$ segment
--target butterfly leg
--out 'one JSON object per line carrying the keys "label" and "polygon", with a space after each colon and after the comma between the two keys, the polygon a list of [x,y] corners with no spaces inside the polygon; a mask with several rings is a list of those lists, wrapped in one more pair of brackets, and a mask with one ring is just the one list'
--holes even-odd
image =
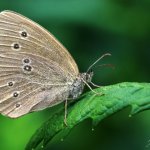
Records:
{"label": "butterfly leg", "polygon": [[96,83],[90,82],[94,87],[98,87],[99,88],[103,86],[98,85],[94,84]]}
{"label": "butterfly leg", "polygon": [[67,102],[68,100],[66,98],[65,103],[65,110],[64,119],[64,123],[67,127],[68,126],[67,123]]}

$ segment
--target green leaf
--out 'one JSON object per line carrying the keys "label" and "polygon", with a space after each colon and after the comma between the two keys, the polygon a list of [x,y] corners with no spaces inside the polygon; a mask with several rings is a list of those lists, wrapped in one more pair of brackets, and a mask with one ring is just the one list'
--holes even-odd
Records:
{"label": "green leaf", "polygon": [[129,116],[133,115],[144,110],[150,109],[150,83],[134,83],[124,82],[126,83],[121,83],[113,85],[107,86],[100,88],[94,90],[97,92],[105,94],[101,96],[95,94],[91,91],[84,94],[79,100],[72,104],[68,107],[68,113],[67,122],[68,126],[65,126],[63,121],[64,117],[64,109],[57,112],[46,122],[37,131],[32,137],[26,147],[26,150],[36,149],[39,145],[43,147],[44,147],[55,137],[62,139],[68,134],[73,127],[82,121],[88,118],[90,118],[93,120],[93,124],[96,125],[103,119],[120,110],[128,106],[132,106],[132,108],[131,112]]}

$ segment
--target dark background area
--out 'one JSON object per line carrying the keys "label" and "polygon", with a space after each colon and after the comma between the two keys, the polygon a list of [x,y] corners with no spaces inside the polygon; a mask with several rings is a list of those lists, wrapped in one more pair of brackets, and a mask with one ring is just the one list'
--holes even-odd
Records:
{"label": "dark background area", "polygon": [[[7,0],[0,0],[0,11],[7,10],[13,10],[37,22],[47,29],[60,40],[73,56],[77,63],[81,72],[86,71],[89,65],[97,59],[101,55],[108,52],[113,56],[105,58],[99,62],[99,64],[108,63],[115,65],[115,69],[111,69],[107,67],[101,67],[94,70],[94,74],[93,82],[100,85],[109,85],[121,82],[129,81],[132,82],[150,82],[150,68],[149,70],[150,62],[150,0],[77,0]],[[102,123],[95,127],[93,132],[91,120],[87,120],[76,126],[69,135],[63,142],[59,141],[50,145],[48,149],[55,150],[84,150],[82,149],[91,150],[146,150],[150,149],[145,147],[150,137],[150,111],[143,112],[131,118],[128,117],[131,108],[127,108],[100,122]],[[10,119],[0,115],[0,149],[5,150],[22,150],[32,135],[41,124],[48,119],[53,108],[50,108],[45,110],[26,115],[18,119]]]}

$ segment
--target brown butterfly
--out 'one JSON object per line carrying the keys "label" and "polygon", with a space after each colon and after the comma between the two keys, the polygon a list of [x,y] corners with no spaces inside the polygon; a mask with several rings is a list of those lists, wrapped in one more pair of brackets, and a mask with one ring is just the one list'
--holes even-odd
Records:
{"label": "brown butterfly", "polygon": [[0,13],[0,113],[4,115],[8,116],[12,118],[16,118],[21,116],[30,112],[37,111],[50,107],[65,101],[67,107],[67,100],[70,98],[75,99],[79,97],[83,90],[85,83],[90,89],[89,82],[90,84],[93,73],[89,71],[92,67],[96,63],[103,57],[110,54],[106,54],[99,58],[95,63],[91,65],[86,73],[80,73],[76,64],[72,57],[62,44],[57,41],[55,37],[46,30],[36,23],[21,15],[11,11],[4,11]]}

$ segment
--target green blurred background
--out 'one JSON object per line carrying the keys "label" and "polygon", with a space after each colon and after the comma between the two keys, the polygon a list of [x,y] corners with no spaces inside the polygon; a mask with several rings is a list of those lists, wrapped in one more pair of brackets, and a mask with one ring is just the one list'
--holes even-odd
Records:
{"label": "green blurred background", "polygon": [[[94,82],[100,85],[108,85],[126,81],[149,82],[150,70],[150,22],[150,0],[23,0],[0,0],[0,11],[7,10],[12,10],[22,14],[37,22],[47,29],[53,34],[65,45],[76,61],[81,72],[84,72],[93,61],[106,52],[110,52],[113,56],[101,60],[100,64],[105,63],[110,63],[115,65],[115,69],[111,69],[107,67],[102,67],[94,69],[94,75],[93,82]],[[150,148],[145,148],[147,142],[150,138],[150,111],[143,112],[131,118],[127,117],[131,108],[127,108],[104,120],[92,131],[92,127],[91,120],[87,120],[75,127],[65,141],[53,143],[54,144],[48,146],[47,149],[56,150],[75,150],[79,149],[94,150],[149,150]],[[54,108],[51,108],[43,111],[30,114],[15,120],[0,116],[0,150],[23,150],[31,136],[42,123],[48,119]]]}

